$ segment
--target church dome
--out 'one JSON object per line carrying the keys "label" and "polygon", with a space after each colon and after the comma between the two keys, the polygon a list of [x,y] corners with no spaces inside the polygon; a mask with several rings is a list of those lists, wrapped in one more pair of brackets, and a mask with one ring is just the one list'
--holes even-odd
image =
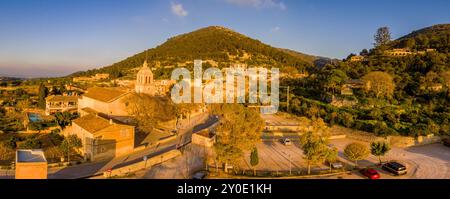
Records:
{"label": "church dome", "polygon": [[143,64],[143,68],[142,66],[138,73],[138,76],[142,75],[146,76],[148,75],[153,76],[153,74],[151,70],[148,66],[148,64],[146,60]]}

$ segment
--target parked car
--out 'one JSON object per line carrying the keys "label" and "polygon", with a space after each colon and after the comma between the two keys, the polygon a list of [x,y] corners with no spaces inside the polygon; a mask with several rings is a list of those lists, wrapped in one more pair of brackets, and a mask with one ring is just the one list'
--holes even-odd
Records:
{"label": "parked car", "polygon": [[443,141],[442,142],[444,146],[450,147],[450,139],[449,138],[445,138],[441,140]]}
{"label": "parked car", "polygon": [[404,165],[394,161],[386,163],[382,166],[382,170],[383,169],[393,174],[398,175],[403,175],[407,173],[406,165],[405,167]]}
{"label": "parked car", "polygon": [[361,174],[369,178],[370,179],[379,179],[380,177],[380,175],[375,169],[371,168],[368,168],[360,170]]}
{"label": "parked car", "polygon": [[339,161],[338,161],[331,163],[331,167],[334,169],[342,169],[343,167],[343,163]]}
{"label": "parked car", "polygon": [[203,179],[208,176],[208,172],[206,171],[201,171],[194,173],[192,177],[192,179]]}
{"label": "parked car", "polygon": [[292,145],[292,141],[288,138],[284,138],[282,141],[283,144],[287,146],[290,145]]}

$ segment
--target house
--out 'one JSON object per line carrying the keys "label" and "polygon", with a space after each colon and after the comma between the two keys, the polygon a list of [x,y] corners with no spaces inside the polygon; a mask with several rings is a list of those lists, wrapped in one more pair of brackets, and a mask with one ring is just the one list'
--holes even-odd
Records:
{"label": "house", "polygon": [[82,117],[84,114],[82,109],[89,108],[101,113],[104,113],[108,115],[121,116],[128,116],[129,114],[127,110],[125,101],[132,93],[130,90],[118,87],[92,87],[87,89],[86,93],[79,98],[78,105],[78,111]]}
{"label": "house", "polygon": [[356,79],[352,79],[348,80],[342,85],[340,91],[342,96],[343,95],[353,95],[353,89],[362,88],[364,84],[362,80]]}
{"label": "house", "polygon": [[156,95],[163,96],[170,92],[170,88],[177,82],[174,80],[154,80],[153,84],[155,89],[155,90],[154,94]]}
{"label": "house", "polygon": [[108,79],[110,75],[107,73],[97,73],[99,74],[95,74],[95,76],[91,77],[95,80],[99,80]]}
{"label": "house", "polygon": [[45,98],[46,102],[46,107],[45,114],[48,115],[53,114],[59,112],[63,112],[67,111],[72,112],[76,112],[78,108],[78,97],[76,96],[68,96],[56,95],[52,95]]}
{"label": "house", "polygon": [[389,56],[393,56],[398,57],[411,55],[416,54],[409,49],[407,48],[395,48],[397,49],[387,50],[386,49],[385,54]]}
{"label": "house", "polygon": [[420,50],[422,51],[417,51],[417,54],[424,55],[427,53],[434,52],[436,52],[436,49],[432,49],[428,48],[430,49]]}
{"label": "house", "polygon": [[350,62],[359,62],[364,60],[364,56],[359,55],[355,55],[355,56],[350,57]]}
{"label": "house", "polygon": [[204,130],[192,134],[192,143],[195,144],[202,146],[208,147],[212,147],[214,144],[216,140],[216,135],[212,131],[208,129],[204,129]]}
{"label": "house", "polygon": [[432,91],[434,92],[438,92],[442,90],[443,90],[444,86],[443,88],[443,84],[438,83],[434,83],[432,84],[427,86],[423,85],[419,87],[421,88],[419,89]]}
{"label": "house", "polygon": [[16,151],[15,172],[15,179],[47,179],[47,161],[44,154],[43,150],[39,149],[20,149]]}
{"label": "house", "polygon": [[82,146],[79,151],[86,159],[95,160],[109,158],[130,153],[134,150],[135,136],[135,127],[130,125],[123,124],[115,120],[106,118],[100,114],[89,114],[80,118],[73,120],[72,125],[64,130],[64,135],[67,136],[73,134],[82,140]]}

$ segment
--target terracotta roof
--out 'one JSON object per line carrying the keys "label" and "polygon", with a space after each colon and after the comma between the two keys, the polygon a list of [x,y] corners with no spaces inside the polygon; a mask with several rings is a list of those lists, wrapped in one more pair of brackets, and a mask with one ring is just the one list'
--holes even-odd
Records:
{"label": "terracotta roof", "polygon": [[95,87],[91,87],[93,88],[88,88],[86,93],[82,96],[98,100],[104,102],[110,102],[115,100],[128,93],[129,92],[125,90],[120,88],[111,88]]}
{"label": "terracotta roof", "polygon": [[46,101],[54,101],[58,102],[63,101],[76,101],[78,100],[78,96],[68,96],[56,95],[52,95],[47,97],[46,96]]}
{"label": "terracotta roof", "polygon": [[92,114],[87,115],[72,121],[76,124],[90,133],[96,135],[94,134],[99,134],[107,130],[109,131],[114,130],[120,130],[124,128],[134,128],[133,126],[114,123],[115,122],[111,123],[110,120],[104,118],[100,116]]}

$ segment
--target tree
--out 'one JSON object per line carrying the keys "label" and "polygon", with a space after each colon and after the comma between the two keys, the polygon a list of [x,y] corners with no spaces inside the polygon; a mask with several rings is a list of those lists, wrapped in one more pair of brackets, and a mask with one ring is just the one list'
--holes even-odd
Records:
{"label": "tree", "polygon": [[70,156],[73,151],[82,147],[82,142],[80,138],[73,134],[66,137],[65,137],[60,146],[60,148],[66,155],[67,153],[68,160],[66,161],[70,163]]}
{"label": "tree", "polygon": [[375,46],[377,47],[385,45],[389,43],[391,39],[391,37],[389,27],[379,27],[377,31],[375,35],[374,34]]}
{"label": "tree", "polygon": [[181,116],[187,116],[188,122],[190,125],[191,121],[190,122],[192,112],[201,107],[201,104],[197,103],[178,103],[180,104],[175,104],[176,108],[176,114],[178,119]]}
{"label": "tree", "polygon": [[321,118],[311,121],[311,130],[307,132],[301,136],[300,141],[301,149],[303,150],[304,158],[307,162],[308,172],[308,176],[311,171],[311,166],[316,164],[323,163],[326,158],[328,151],[328,145],[327,147],[328,139],[328,128]]}
{"label": "tree", "polygon": [[30,103],[31,102],[27,99],[22,100],[18,101],[16,106],[20,111],[24,111],[25,109],[29,107]]}
{"label": "tree", "polygon": [[333,94],[335,93],[336,89],[341,87],[348,79],[348,78],[345,72],[339,69],[333,69],[326,75],[326,79],[324,81],[325,84],[324,85],[327,90],[331,90]]}
{"label": "tree", "polygon": [[369,51],[367,49],[363,49],[359,54],[362,56],[368,56],[369,55]]}
{"label": "tree", "polygon": [[257,148],[255,147],[252,151],[250,157],[250,163],[252,167],[254,172],[254,176],[256,176],[256,168],[255,168],[259,163],[259,158]]}
{"label": "tree", "polygon": [[332,169],[332,163],[336,162],[338,158],[338,149],[335,147],[329,149],[328,148],[327,153],[325,158],[329,165],[330,171],[331,173]]}
{"label": "tree", "polygon": [[5,145],[4,143],[0,143],[0,160],[5,160],[9,161],[14,159],[15,155],[15,150],[10,148],[10,147]]}
{"label": "tree", "polygon": [[38,103],[38,107],[42,109],[45,109],[46,103],[45,98],[46,98],[48,94],[48,90],[46,86],[45,85],[41,83],[39,86]]}
{"label": "tree", "polygon": [[341,118],[340,119],[341,123],[346,127],[352,127],[352,126],[354,122],[354,118],[352,114],[347,112],[344,112],[340,114]]}
{"label": "tree", "polygon": [[381,142],[372,142],[371,145],[371,154],[378,157],[379,159],[380,165],[381,163],[381,156],[384,156],[390,149],[390,147],[388,143],[379,141]]}
{"label": "tree", "polygon": [[214,115],[220,116],[220,122],[216,130],[216,142],[214,146],[214,150],[216,155],[216,162],[222,163],[226,166],[230,163],[236,162],[240,158],[242,158],[245,151],[251,150],[255,147],[256,143],[260,141],[260,133],[264,126],[264,122],[260,115],[259,111],[245,107],[241,104],[211,104],[210,109]]}
{"label": "tree", "polygon": [[62,128],[60,129],[64,129],[67,126],[71,124],[72,114],[69,112],[57,112],[55,115],[56,120],[57,124]]}
{"label": "tree", "polygon": [[367,158],[370,153],[368,147],[363,144],[355,142],[353,142],[345,147],[344,152],[344,153],[346,156],[346,157],[355,162],[355,166],[357,166],[357,161]]}
{"label": "tree", "polygon": [[364,91],[367,93],[373,93],[377,98],[384,97],[391,97],[393,94],[395,88],[395,84],[393,80],[392,76],[385,72],[377,71],[367,73],[362,79],[364,83]]}
{"label": "tree", "polygon": [[134,116],[135,119],[139,128],[145,131],[150,132],[154,129],[153,128],[161,122],[169,121],[177,118],[177,110],[175,105],[169,98],[165,97],[159,97],[151,96],[144,94],[135,94],[124,100],[127,106],[127,110],[130,115]]}
{"label": "tree", "polygon": [[42,147],[42,142],[38,139],[37,135],[31,135],[33,136],[28,136],[24,142],[19,145],[19,148],[24,149],[38,149]]}

